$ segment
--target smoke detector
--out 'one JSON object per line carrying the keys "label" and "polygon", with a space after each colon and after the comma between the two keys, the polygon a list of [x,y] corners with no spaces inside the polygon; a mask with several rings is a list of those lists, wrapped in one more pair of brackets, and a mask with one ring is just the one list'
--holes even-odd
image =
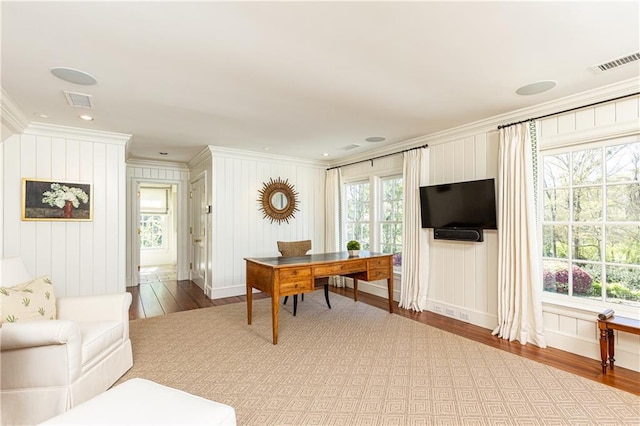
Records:
{"label": "smoke detector", "polygon": [[65,99],[66,97],[67,102],[70,106],[91,109],[93,109],[93,105],[92,96],[90,95],[72,92],[64,91]]}
{"label": "smoke detector", "polygon": [[621,66],[630,64],[636,62],[640,60],[640,52],[638,52],[606,62],[601,64],[595,65],[591,67],[595,72],[600,73],[608,71]]}

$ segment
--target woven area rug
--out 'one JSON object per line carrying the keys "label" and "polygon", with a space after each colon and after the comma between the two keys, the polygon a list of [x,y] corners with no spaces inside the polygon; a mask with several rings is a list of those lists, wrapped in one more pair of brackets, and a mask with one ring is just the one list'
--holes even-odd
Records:
{"label": "woven area rug", "polygon": [[291,306],[281,306],[278,346],[271,343],[270,298],[254,301],[253,325],[247,325],[246,304],[241,303],[177,313],[130,322],[135,366],[119,381],[141,377],[235,407],[239,425],[456,425],[640,424],[640,397],[550,367],[464,338],[335,294],[331,294],[332,309],[327,309],[322,292],[314,292],[299,303],[296,318],[291,315]]}

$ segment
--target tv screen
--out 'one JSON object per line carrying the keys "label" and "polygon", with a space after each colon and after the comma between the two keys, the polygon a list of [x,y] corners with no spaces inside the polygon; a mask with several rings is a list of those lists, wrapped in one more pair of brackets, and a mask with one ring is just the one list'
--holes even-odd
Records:
{"label": "tv screen", "polygon": [[420,187],[421,212],[422,228],[450,228],[497,229],[496,217],[495,186],[494,179],[479,180]]}

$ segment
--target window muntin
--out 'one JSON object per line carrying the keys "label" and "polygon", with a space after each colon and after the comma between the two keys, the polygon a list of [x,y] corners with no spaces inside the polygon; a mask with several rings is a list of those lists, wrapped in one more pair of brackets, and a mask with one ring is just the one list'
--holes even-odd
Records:
{"label": "window muntin", "polygon": [[543,274],[544,290],[549,292],[631,306],[640,306],[640,142],[622,144],[614,142],[584,149],[577,148],[570,152],[551,152],[542,154],[543,171],[542,240]]}

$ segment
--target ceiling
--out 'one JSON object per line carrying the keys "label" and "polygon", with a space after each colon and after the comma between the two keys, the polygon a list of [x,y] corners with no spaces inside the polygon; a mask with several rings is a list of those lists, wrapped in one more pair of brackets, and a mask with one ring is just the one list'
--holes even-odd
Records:
{"label": "ceiling", "polygon": [[[131,134],[130,154],[132,158],[187,162],[209,145],[276,154],[330,163],[436,132],[640,76],[638,62],[598,74],[590,67],[640,51],[639,1],[551,2],[203,2],[21,2],[1,1],[1,87],[28,121]],[[49,71],[54,67],[71,67],[91,74],[98,80],[96,85],[78,85],[58,79]],[[516,88],[542,80],[557,80],[557,86],[548,92],[527,96],[516,95]],[[93,110],[69,106],[62,91],[77,92],[93,96]],[[86,123],[77,117],[88,112],[95,120]],[[372,136],[385,137],[384,142],[366,142]]]}

